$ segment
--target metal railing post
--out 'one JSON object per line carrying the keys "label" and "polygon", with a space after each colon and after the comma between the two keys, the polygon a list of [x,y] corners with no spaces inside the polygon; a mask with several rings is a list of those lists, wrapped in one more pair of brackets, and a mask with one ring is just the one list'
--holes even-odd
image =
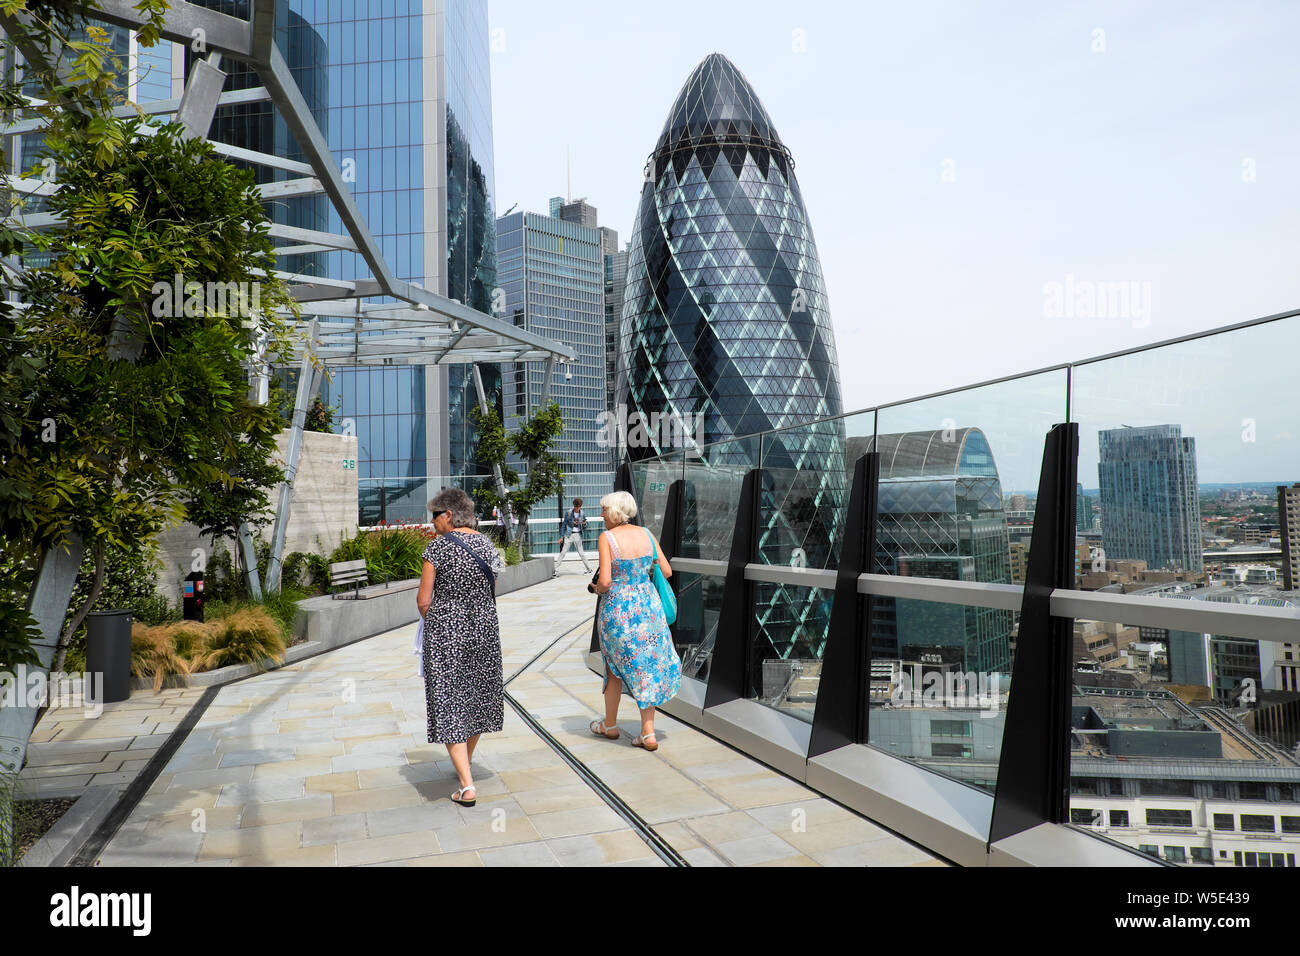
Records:
{"label": "metal railing post", "polygon": [[732,537],[721,608],[710,666],[704,705],[706,709],[746,696],[751,650],[752,623],[754,615],[754,588],[745,575],[746,565],[756,560],[762,468],[754,468],[747,472],[743,480]]}
{"label": "metal railing post", "polygon": [[841,551],[826,645],[823,654],[808,755],[812,758],[850,744],[865,742],[870,678],[870,596],[859,593],[859,574],[870,569],[875,551],[880,454],[870,452],[859,457],[855,465],[847,509],[845,535]]}
{"label": "metal railing post", "polygon": [[1012,676],[988,841],[989,845],[1043,823],[1065,823],[1068,806],[1073,619],[1051,615],[1051,594],[1054,589],[1073,587],[1078,433],[1078,423],[1055,424],[1046,437]]}

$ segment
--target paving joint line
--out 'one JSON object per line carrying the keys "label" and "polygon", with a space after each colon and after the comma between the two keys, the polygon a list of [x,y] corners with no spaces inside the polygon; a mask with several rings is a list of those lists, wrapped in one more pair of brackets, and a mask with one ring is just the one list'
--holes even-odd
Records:
{"label": "paving joint line", "polygon": [[[614,811],[650,848],[667,865],[675,867],[689,867],[690,863],[663,837],[620,797],[612,788],[547,730],[523,705],[507,692],[503,692],[504,697],[524,723],[558,755],[564,763]],[[592,618],[587,618],[553,640],[525,665],[513,674],[507,684],[532,666],[560,642],[588,623]]]}

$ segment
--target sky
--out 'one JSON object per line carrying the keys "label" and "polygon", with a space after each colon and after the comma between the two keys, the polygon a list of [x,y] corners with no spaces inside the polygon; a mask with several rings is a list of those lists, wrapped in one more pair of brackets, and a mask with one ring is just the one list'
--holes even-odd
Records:
{"label": "sky", "polygon": [[[1300,62],[1300,3],[889,3],[571,2],[564,4],[490,0],[496,208],[545,211],[552,195],[585,197],[626,242],[639,195],[643,166],[682,83],[704,55],[721,51],[747,76],[791,152],[820,255],[840,361],[844,409],[864,408],[1141,345],[1300,307]],[[1142,370],[1183,369],[1178,400],[1112,365],[1096,368],[1075,392],[1073,407],[1084,428],[1079,475],[1086,486],[1096,485],[1096,428],[1174,422],[1197,437],[1202,481],[1300,480],[1298,429],[1281,418],[1284,383],[1294,379],[1300,332],[1284,329],[1173,353]],[[965,396],[893,416],[938,427],[945,418],[985,427],[1008,488],[1034,487],[1043,425],[1064,419],[1064,385],[1052,379]]]}

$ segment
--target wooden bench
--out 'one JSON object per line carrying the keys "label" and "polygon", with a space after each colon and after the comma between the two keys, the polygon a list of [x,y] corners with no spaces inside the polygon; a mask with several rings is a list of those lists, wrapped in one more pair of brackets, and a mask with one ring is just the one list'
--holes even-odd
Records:
{"label": "wooden bench", "polygon": [[[332,563],[329,566],[331,588],[352,586],[353,590],[352,596],[353,600],[358,596],[360,589],[368,583],[368,575],[366,561],[362,559],[351,561]],[[333,597],[338,598],[340,595],[334,593]]]}

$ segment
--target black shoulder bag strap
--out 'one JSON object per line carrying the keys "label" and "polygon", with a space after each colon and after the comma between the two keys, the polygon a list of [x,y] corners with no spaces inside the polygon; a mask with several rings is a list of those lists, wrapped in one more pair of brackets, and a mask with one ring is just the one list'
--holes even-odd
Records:
{"label": "black shoulder bag strap", "polygon": [[486,561],[472,550],[459,536],[456,532],[450,532],[443,536],[457,546],[470,556],[480,569],[488,583],[490,592],[495,596],[495,586],[496,576]]}

